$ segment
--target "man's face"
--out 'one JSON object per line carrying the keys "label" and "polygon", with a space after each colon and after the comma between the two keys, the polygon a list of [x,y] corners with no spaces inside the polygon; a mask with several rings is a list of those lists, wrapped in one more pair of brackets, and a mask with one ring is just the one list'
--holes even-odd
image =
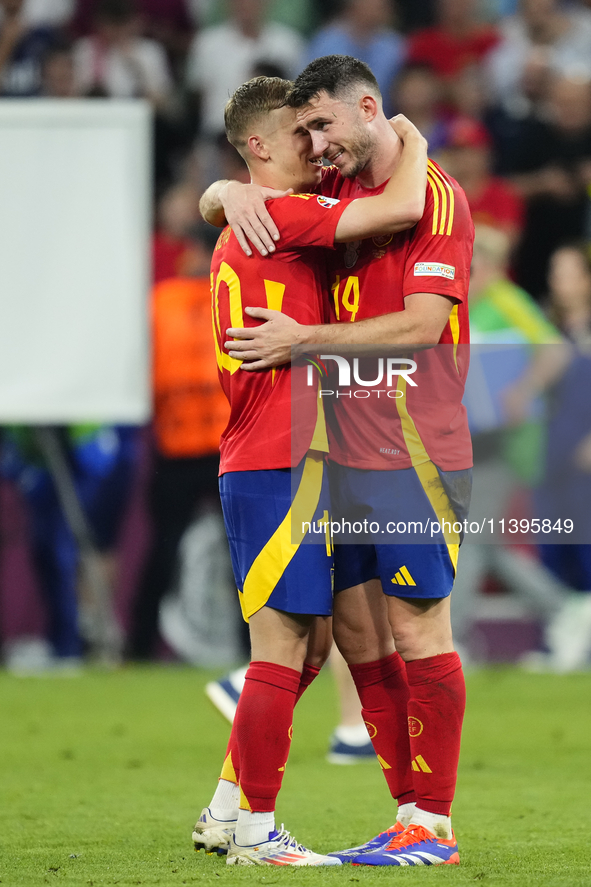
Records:
{"label": "man's face", "polygon": [[285,183],[282,187],[293,187],[296,192],[313,189],[320,183],[322,166],[321,154],[315,151],[308,131],[300,125],[296,118],[296,113],[292,108],[284,107],[270,112],[267,119],[268,128],[262,138],[270,153],[270,169],[277,172]]}
{"label": "man's face", "polygon": [[359,103],[347,102],[330,97],[326,92],[322,91],[305,106],[297,110],[297,122],[309,132],[312,140],[314,152],[317,156],[323,156],[339,169],[342,175],[348,178],[354,178],[368,166],[374,157],[375,147]]}

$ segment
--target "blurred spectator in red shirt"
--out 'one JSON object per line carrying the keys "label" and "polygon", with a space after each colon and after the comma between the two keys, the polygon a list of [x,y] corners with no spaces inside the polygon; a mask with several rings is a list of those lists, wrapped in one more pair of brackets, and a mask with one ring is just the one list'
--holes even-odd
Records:
{"label": "blurred spectator in red shirt", "polygon": [[448,130],[447,119],[441,108],[441,84],[433,68],[425,63],[409,63],[402,68],[391,89],[392,104],[397,113],[402,113],[412,121],[426,139],[431,153],[439,151],[446,143]]}
{"label": "blurred spectator in red shirt", "polygon": [[195,248],[194,240],[191,236],[201,219],[198,208],[199,194],[190,183],[179,183],[168,189],[160,199],[157,212],[157,227],[152,241],[153,263],[153,278],[154,284],[172,277],[186,277],[193,262]]}
{"label": "blurred spectator in red shirt", "polygon": [[502,229],[506,232],[515,244],[522,230],[524,215],[524,207],[522,199],[511,183],[492,174],[492,142],[489,133],[481,123],[470,118],[457,117],[449,122],[447,145],[442,154],[442,161],[445,168],[461,185],[466,194],[474,222]]}
{"label": "blurred spectator in red shirt", "polygon": [[46,26],[30,26],[23,15],[23,0],[0,0],[0,13],[2,17],[0,25],[0,96],[19,98],[39,95],[41,90],[41,73],[43,57],[57,37],[56,31]]}
{"label": "blurred spectator in red shirt", "polygon": [[165,52],[157,42],[140,36],[141,22],[133,0],[101,0],[96,9],[94,34],[77,41],[74,48],[74,64],[78,91],[82,94],[98,94],[115,98],[148,98],[157,110],[164,110],[170,98],[172,86]]}
{"label": "blurred spectator in red shirt", "polygon": [[494,27],[478,22],[476,15],[476,0],[437,0],[437,24],[417,31],[411,35],[409,42],[408,60],[414,62],[423,62],[431,65],[442,78],[447,79],[452,77],[466,66],[482,60],[498,42],[498,33]]}

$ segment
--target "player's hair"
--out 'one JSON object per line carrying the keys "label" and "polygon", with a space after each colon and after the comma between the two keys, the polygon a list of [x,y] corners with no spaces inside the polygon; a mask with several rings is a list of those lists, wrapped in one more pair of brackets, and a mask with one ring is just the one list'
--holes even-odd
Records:
{"label": "player's hair", "polygon": [[331,98],[345,98],[358,92],[360,88],[368,91],[377,98],[381,98],[381,93],[377,81],[370,68],[363,62],[351,56],[339,55],[330,55],[314,59],[297,77],[289,97],[288,103],[291,107],[298,108],[307,104],[322,91],[326,91]]}
{"label": "player's hair", "polygon": [[225,106],[224,115],[225,127],[227,139],[240,153],[244,158],[248,138],[252,133],[252,127],[272,111],[285,106],[290,91],[293,86],[292,82],[278,77],[259,76],[247,81],[236,90]]}

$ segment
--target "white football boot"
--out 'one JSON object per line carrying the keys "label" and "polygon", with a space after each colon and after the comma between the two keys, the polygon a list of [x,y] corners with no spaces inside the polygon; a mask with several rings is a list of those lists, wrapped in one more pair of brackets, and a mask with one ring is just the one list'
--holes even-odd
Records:
{"label": "white football boot", "polygon": [[269,833],[269,840],[250,846],[241,846],[236,844],[234,834],[231,839],[226,862],[230,865],[267,865],[290,866],[328,866],[341,865],[341,860],[315,853],[300,844],[286,831],[282,824],[280,832],[275,830]]}
{"label": "white football boot", "polygon": [[199,819],[195,825],[192,836],[196,851],[203,849],[208,853],[216,852],[220,855],[227,853],[236,828],[237,820],[219,820],[212,816],[210,809],[206,807],[202,812]]}

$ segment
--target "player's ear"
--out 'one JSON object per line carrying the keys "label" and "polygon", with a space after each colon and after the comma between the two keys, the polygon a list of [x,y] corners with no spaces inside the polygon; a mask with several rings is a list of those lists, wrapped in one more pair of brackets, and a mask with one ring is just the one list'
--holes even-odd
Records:
{"label": "player's ear", "polygon": [[380,104],[375,96],[368,94],[361,97],[359,101],[359,107],[363,117],[366,122],[372,122],[376,117],[380,108]]}
{"label": "player's ear", "polygon": [[249,137],[247,144],[250,151],[254,156],[265,161],[269,159],[269,151],[267,147],[260,136],[254,135]]}

